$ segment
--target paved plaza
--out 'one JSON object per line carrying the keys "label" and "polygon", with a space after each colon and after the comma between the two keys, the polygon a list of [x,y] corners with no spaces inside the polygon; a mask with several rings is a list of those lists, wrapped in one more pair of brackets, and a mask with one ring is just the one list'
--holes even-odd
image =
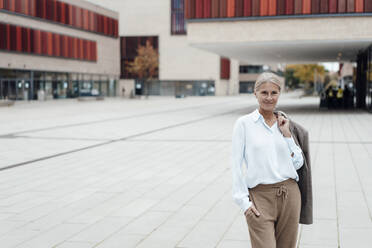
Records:
{"label": "paved plaza", "polygon": [[[251,112],[257,107],[256,100],[251,94],[232,97],[188,97],[181,99],[169,97],[151,97],[147,99],[106,99],[102,101],[79,102],[75,100],[66,100],[43,102],[18,102],[14,107],[0,107],[0,247],[45,248],[211,248],[249,248],[250,244],[247,225],[243,214],[231,198],[231,176],[229,160],[233,122],[240,116]],[[284,94],[279,101],[278,108],[309,130],[313,180],[314,206],[314,225],[300,226],[299,248],[370,248],[372,241],[372,114],[362,111],[326,111],[318,109],[319,99],[314,97],[299,98],[298,93]]]}

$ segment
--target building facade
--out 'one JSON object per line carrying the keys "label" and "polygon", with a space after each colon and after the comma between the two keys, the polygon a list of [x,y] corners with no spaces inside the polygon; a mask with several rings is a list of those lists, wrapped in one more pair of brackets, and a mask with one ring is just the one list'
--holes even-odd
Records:
{"label": "building facade", "polygon": [[69,98],[87,95],[115,96],[120,73],[120,63],[118,29],[118,13],[81,0],[0,0],[0,99],[19,100]]}
{"label": "building facade", "polygon": [[[238,74],[239,66],[236,60],[225,58],[219,55],[191,47],[187,39],[187,27],[184,16],[186,8],[184,0],[138,0],[116,1],[107,0],[104,4],[109,8],[117,10],[120,14],[120,24],[119,33],[121,41],[121,76],[120,85],[118,91],[127,96],[132,93],[143,94],[143,81],[137,80],[135,75],[130,75],[126,70],[126,63],[134,60],[139,45],[144,45],[148,39],[158,51],[158,60],[159,62],[158,73],[148,84],[149,95],[230,95],[238,93],[239,88],[238,81]],[[92,2],[99,3],[100,1],[91,0]]]}
{"label": "building facade", "polygon": [[358,108],[372,109],[372,94],[369,77],[370,47],[372,40],[372,11],[372,1],[367,0],[235,0],[185,0],[188,35],[187,33],[188,42],[194,47],[229,58],[253,64],[280,63],[286,64],[332,62],[344,63],[351,62],[357,62],[357,67],[355,80],[356,88],[356,104]]}

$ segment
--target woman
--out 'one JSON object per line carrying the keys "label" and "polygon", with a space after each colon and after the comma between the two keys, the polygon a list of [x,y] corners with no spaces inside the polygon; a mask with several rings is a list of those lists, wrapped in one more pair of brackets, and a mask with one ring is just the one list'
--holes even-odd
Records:
{"label": "woman", "polygon": [[254,91],[259,104],[259,108],[247,115],[240,117],[234,125],[232,144],[233,198],[244,212],[248,226],[251,240],[252,248],[296,248],[298,225],[300,219],[301,203],[301,194],[297,182],[299,178],[297,171],[303,166],[304,162],[301,148],[296,145],[289,127],[289,120],[283,116],[274,112],[281,90],[281,81],[275,74],[266,72],[260,75],[256,81]]}

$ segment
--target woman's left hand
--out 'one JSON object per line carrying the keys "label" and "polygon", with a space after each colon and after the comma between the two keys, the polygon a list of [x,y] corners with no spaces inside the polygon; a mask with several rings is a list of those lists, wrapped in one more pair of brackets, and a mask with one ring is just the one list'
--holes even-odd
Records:
{"label": "woman's left hand", "polygon": [[283,116],[278,116],[277,120],[278,122],[278,126],[282,133],[284,137],[291,137],[291,133],[289,129],[289,120]]}

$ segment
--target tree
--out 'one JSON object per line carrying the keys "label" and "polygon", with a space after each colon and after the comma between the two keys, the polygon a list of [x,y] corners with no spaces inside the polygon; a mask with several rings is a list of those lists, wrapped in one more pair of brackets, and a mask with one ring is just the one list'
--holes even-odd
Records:
{"label": "tree", "polygon": [[149,40],[147,40],[145,46],[138,45],[137,54],[133,62],[127,62],[126,65],[128,66],[127,70],[138,78],[144,81],[145,89],[145,95],[148,96],[148,82],[158,76],[158,68],[159,64],[158,59],[158,50],[154,49]]}
{"label": "tree", "polygon": [[285,81],[287,85],[290,89],[294,89],[299,88],[299,86],[300,80],[296,77],[294,76],[295,70],[292,68],[286,68],[285,72],[284,70],[284,75]]}
{"label": "tree", "polygon": [[296,65],[288,65],[285,70],[289,72],[287,73],[293,72],[293,76],[298,79],[300,83],[304,84],[306,93],[307,92],[311,92],[314,88],[314,83],[320,82],[323,81],[323,78],[325,74],[325,70],[324,66],[315,64],[300,64]]}

